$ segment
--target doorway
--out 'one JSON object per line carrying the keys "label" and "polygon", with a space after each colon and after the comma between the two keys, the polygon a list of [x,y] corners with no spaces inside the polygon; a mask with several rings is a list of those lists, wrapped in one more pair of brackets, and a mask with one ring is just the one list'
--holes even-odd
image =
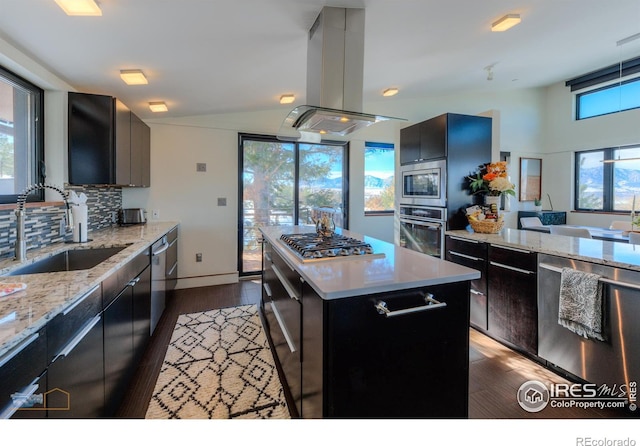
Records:
{"label": "doorway", "polygon": [[337,227],[348,228],[347,208],[348,158],[348,143],[322,144],[315,144],[280,141],[273,137],[259,135],[239,134],[239,171],[238,260],[238,269],[240,276],[252,275],[261,272],[261,237],[259,229],[262,226],[285,225],[311,225],[310,210],[319,207],[329,207],[337,210],[335,221]]}

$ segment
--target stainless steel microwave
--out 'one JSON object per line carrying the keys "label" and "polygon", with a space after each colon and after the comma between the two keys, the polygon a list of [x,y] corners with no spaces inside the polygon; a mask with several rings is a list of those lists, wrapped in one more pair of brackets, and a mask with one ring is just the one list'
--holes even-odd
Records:
{"label": "stainless steel microwave", "polygon": [[413,164],[409,164],[401,166],[401,203],[406,204],[446,207],[446,160],[431,161]]}

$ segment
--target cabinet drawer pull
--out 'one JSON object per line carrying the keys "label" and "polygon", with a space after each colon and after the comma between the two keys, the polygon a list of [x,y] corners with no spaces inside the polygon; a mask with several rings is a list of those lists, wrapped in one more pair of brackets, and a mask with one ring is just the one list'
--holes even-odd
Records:
{"label": "cabinet drawer pull", "polygon": [[461,241],[469,243],[478,244],[480,243],[480,241],[467,239],[454,236],[448,236],[451,238],[449,239]]}
{"label": "cabinet drawer pull", "polygon": [[391,317],[403,315],[442,308],[447,306],[446,302],[440,302],[434,299],[432,294],[427,293],[424,298],[426,305],[419,306],[410,308],[392,311],[387,308],[387,303],[381,300],[376,302],[374,306],[377,312],[382,315],[386,317]]}
{"label": "cabinet drawer pull", "polygon": [[502,264],[497,262],[490,261],[490,264],[497,267],[506,269],[526,274],[535,274],[535,272],[507,265]]}
{"label": "cabinet drawer pull", "polygon": [[269,285],[267,284],[269,283],[265,283],[264,282],[263,287],[266,293],[269,298],[272,298],[272,293]]}
{"label": "cabinet drawer pull", "polygon": [[100,284],[97,285],[93,287],[93,288],[80,298],[73,304],[70,307],[66,308],[63,312],[64,317],[68,314],[81,303],[89,296],[94,292],[100,287]]}
{"label": "cabinet drawer pull", "polygon": [[449,251],[449,252],[451,255],[460,257],[471,260],[476,261],[484,261],[484,259],[478,257],[474,257],[469,255],[464,254],[453,251]]}
{"label": "cabinet drawer pull", "polygon": [[275,264],[272,265],[272,269],[282,284],[289,295],[289,297],[298,301],[299,301],[299,297],[295,290],[290,283]]}
{"label": "cabinet drawer pull", "polygon": [[497,248],[507,250],[521,253],[530,254],[533,252],[529,250],[527,250],[521,249],[507,246],[497,245],[491,245]]}
{"label": "cabinet drawer pull", "polygon": [[269,254],[268,252],[264,254],[266,259],[270,262],[272,261],[272,256],[271,258],[270,252]]}
{"label": "cabinet drawer pull", "polygon": [[485,294],[481,292],[473,289],[470,289],[470,293],[476,295],[483,295]]}
{"label": "cabinet drawer pull", "polygon": [[[16,411],[26,402],[30,400],[31,398],[39,388],[39,381],[40,377],[37,377],[33,382],[24,388],[19,392],[14,393],[10,395],[12,400],[10,404],[6,407],[4,411],[0,413],[0,419],[7,419],[11,418]],[[38,403],[42,404],[42,401],[38,401]]]}
{"label": "cabinet drawer pull", "polygon": [[101,320],[101,316],[97,315],[77,334],[53,360],[52,362],[54,362],[61,357],[65,357],[69,355],[72,351],[88,334]]}
{"label": "cabinet drawer pull", "polygon": [[279,325],[284,336],[291,353],[295,353],[296,349],[295,345],[291,338],[289,333],[275,304],[272,304],[271,306],[276,319]]}
{"label": "cabinet drawer pull", "polygon": [[132,287],[136,285],[140,280],[140,277],[137,277],[135,278],[129,282],[128,283],[127,285]]}
{"label": "cabinet drawer pull", "polygon": [[39,337],[39,333],[34,333],[28,338],[2,358],[0,358],[0,368],[6,364],[18,354],[21,352],[37,339]]}

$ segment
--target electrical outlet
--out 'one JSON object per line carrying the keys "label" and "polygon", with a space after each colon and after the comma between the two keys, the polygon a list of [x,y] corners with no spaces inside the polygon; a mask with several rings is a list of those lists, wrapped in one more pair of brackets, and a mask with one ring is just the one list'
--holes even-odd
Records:
{"label": "electrical outlet", "polygon": [[199,172],[206,172],[206,163],[197,163],[196,166],[196,171]]}
{"label": "electrical outlet", "polygon": [[157,210],[152,210],[152,219],[156,219],[155,220],[159,219],[159,210],[155,209]]}
{"label": "electrical outlet", "polygon": [[227,199],[222,197],[218,197],[220,198],[217,198],[217,205],[220,206],[226,206],[227,204]]}
{"label": "electrical outlet", "polygon": [[202,253],[196,253],[196,262],[202,262]]}

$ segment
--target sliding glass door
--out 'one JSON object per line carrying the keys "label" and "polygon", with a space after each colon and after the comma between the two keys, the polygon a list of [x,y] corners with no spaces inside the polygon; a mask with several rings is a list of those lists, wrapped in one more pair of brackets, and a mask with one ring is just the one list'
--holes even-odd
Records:
{"label": "sliding glass door", "polygon": [[330,207],[336,209],[336,226],[346,228],[347,221],[346,210],[347,196],[346,192],[347,152],[347,145],[315,144],[305,144],[279,141],[272,137],[253,135],[240,135],[239,152],[240,179],[239,184],[239,231],[238,268],[241,275],[255,274],[261,270],[260,226],[306,224],[311,224],[310,209],[320,207]]}

